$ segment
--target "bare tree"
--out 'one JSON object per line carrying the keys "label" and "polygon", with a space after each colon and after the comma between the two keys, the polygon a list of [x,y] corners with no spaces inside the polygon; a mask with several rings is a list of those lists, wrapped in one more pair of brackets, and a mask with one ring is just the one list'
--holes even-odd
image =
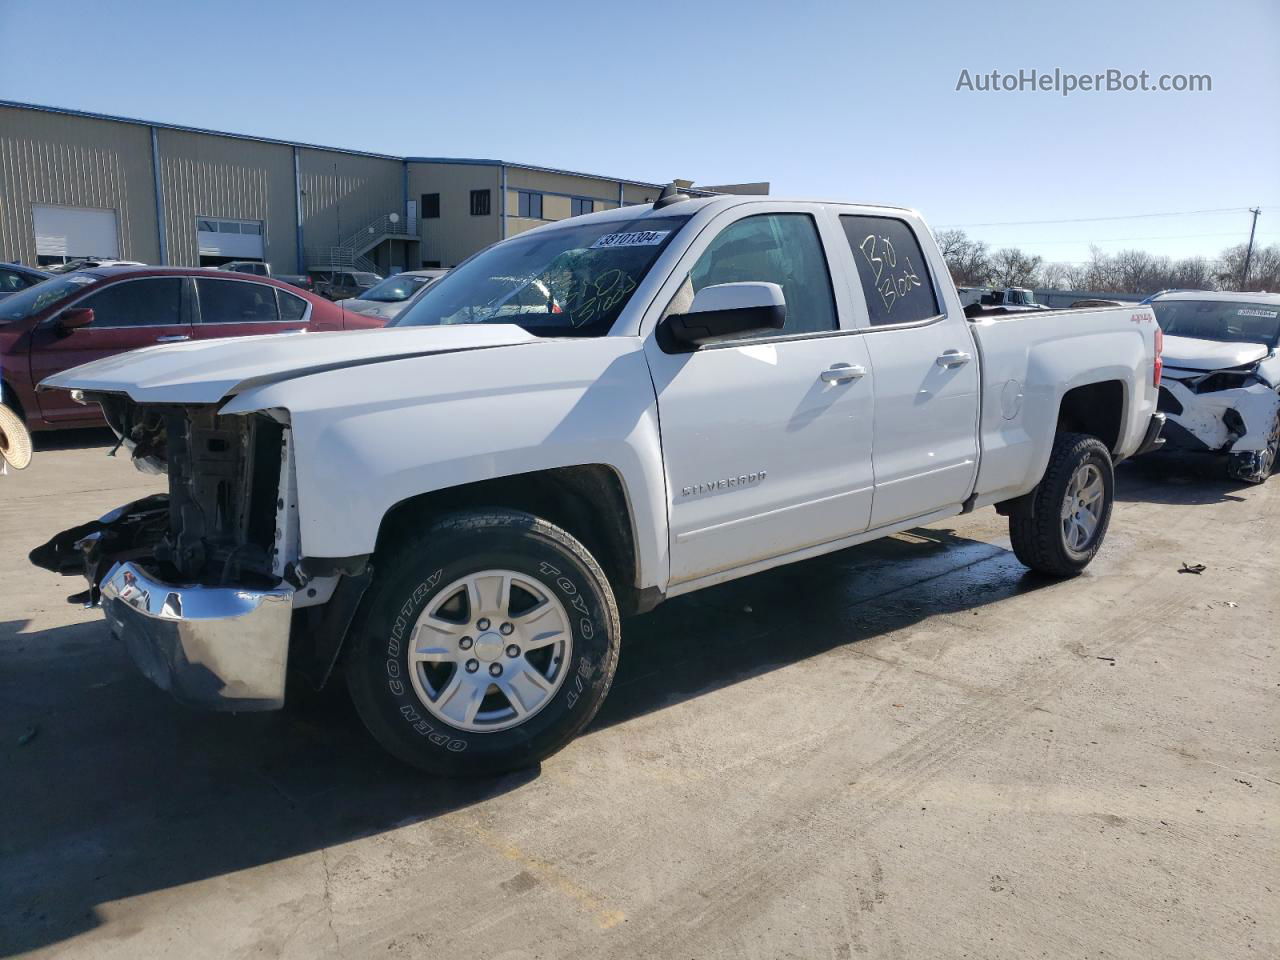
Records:
{"label": "bare tree", "polygon": [[1214,289],[1213,271],[1210,262],[1202,257],[1192,257],[1176,261],[1172,265],[1164,287],[1173,288],[1208,290]]}
{"label": "bare tree", "polygon": [[953,280],[959,286],[983,285],[988,282],[990,270],[989,256],[986,244],[981,241],[970,240],[962,229],[941,230],[936,237]]}
{"label": "bare tree", "polygon": [[1217,281],[1221,289],[1233,290],[1268,291],[1274,292],[1280,289],[1280,244],[1261,248],[1255,247],[1251,261],[1248,278],[1242,283],[1246,244],[1240,244],[1223,251],[1215,272]]}
{"label": "bare tree", "polygon": [[1027,254],[1016,248],[1004,248],[991,255],[991,271],[989,279],[992,285],[999,287],[1032,287],[1036,285],[1040,267],[1043,261],[1041,257]]}
{"label": "bare tree", "polygon": [[1111,260],[1114,272],[1113,290],[1117,292],[1130,293],[1149,293],[1167,286],[1167,279],[1171,273],[1171,266],[1168,257],[1157,257],[1140,250],[1124,250],[1116,254]]}
{"label": "bare tree", "polygon": [[[1238,290],[1241,286],[1246,246],[1242,244],[1226,249],[1215,259],[1197,256],[1176,260],[1139,250],[1126,250],[1110,255],[1095,245],[1090,247],[1090,259],[1082,264],[1048,263],[1013,246],[992,253],[983,241],[971,239],[960,229],[941,230],[936,237],[955,284],[962,286],[1038,286],[1101,293],[1149,294],[1164,289]],[[1280,244],[1254,249],[1246,289],[1258,291],[1280,291]]]}
{"label": "bare tree", "polygon": [[1040,281],[1043,286],[1054,289],[1070,289],[1072,285],[1071,278],[1072,268],[1070,264],[1058,262],[1052,262],[1044,264],[1040,271]]}

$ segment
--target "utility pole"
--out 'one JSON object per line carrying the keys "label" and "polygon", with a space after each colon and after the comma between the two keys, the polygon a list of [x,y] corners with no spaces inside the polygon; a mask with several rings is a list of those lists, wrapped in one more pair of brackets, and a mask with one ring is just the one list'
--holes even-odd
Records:
{"label": "utility pole", "polygon": [[1256,225],[1257,219],[1261,212],[1260,207],[1250,208],[1253,217],[1248,245],[1244,262],[1241,283],[1241,290],[1247,290],[1247,279],[1249,272],[1256,229]]}

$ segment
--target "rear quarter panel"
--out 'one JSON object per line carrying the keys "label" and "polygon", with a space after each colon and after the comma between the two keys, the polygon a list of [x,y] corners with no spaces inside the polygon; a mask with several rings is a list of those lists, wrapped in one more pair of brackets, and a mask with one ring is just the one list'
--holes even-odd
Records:
{"label": "rear quarter panel", "polygon": [[1119,381],[1123,388],[1120,435],[1113,452],[1118,457],[1131,454],[1139,447],[1156,406],[1157,391],[1153,383],[1156,322],[1150,307],[1136,306],[1000,315],[972,321],[982,363],[981,458],[975,494],[979,506],[1021,495],[1037,484],[1048,463],[1063,395],[1073,388],[1106,381]]}

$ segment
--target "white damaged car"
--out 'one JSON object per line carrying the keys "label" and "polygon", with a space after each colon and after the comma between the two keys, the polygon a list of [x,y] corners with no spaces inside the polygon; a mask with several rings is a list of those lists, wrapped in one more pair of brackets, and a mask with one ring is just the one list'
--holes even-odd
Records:
{"label": "white damaged car", "polygon": [[1261,484],[1272,474],[1280,457],[1280,356],[1276,355],[1280,332],[1280,294],[1188,291],[1160,294],[1150,301],[1164,335],[1163,364],[1159,409],[1167,415],[1164,450],[1225,454],[1229,476]]}

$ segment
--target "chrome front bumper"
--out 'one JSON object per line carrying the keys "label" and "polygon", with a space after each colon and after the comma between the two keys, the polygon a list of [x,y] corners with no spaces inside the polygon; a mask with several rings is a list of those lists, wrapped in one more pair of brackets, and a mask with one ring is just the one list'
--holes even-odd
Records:
{"label": "chrome front bumper", "polygon": [[113,633],[122,640],[144,675],[184,704],[214,710],[241,711],[278,709],[283,706],[293,592],[288,586],[268,590],[165,584],[131,561],[114,565],[101,584],[102,607]]}

